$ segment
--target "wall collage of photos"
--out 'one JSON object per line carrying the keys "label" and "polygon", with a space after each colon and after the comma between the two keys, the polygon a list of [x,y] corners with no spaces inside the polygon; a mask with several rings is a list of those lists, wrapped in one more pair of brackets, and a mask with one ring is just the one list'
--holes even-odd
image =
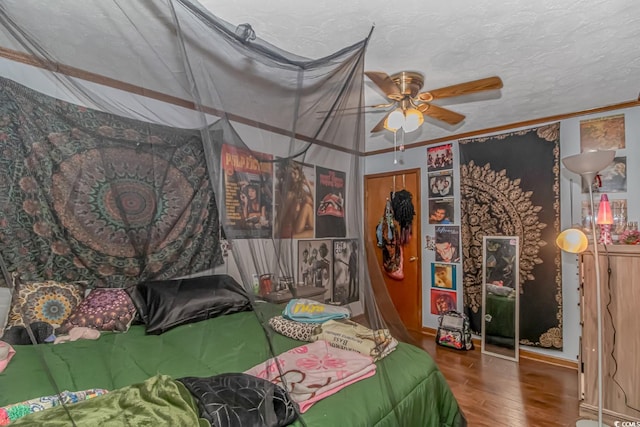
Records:
{"label": "wall collage of photos", "polygon": [[435,315],[439,315],[451,310],[457,310],[457,268],[461,261],[460,252],[460,225],[454,225],[455,219],[455,186],[453,170],[453,148],[451,143],[427,148],[428,195],[429,215],[429,224],[435,225],[435,237],[427,236],[427,249],[435,251],[435,262],[431,263],[430,269],[431,279],[430,302],[430,312]]}
{"label": "wall collage of photos", "polygon": [[[296,161],[277,162],[272,155],[248,150],[223,143],[221,155],[225,208],[221,215],[226,237],[236,239],[272,238],[297,240],[297,270],[289,285],[297,287],[325,289],[323,301],[342,306],[359,300],[358,253],[358,240],[346,238],[345,196],[347,173]],[[273,292],[288,292],[280,285],[272,285],[270,280],[268,287],[258,285],[258,292],[262,298]]]}

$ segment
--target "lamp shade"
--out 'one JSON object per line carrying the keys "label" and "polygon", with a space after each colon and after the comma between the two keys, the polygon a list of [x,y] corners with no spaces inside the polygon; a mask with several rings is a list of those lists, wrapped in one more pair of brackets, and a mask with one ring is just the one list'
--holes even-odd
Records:
{"label": "lamp shade", "polygon": [[404,114],[403,114],[402,110],[398,108],[389,114],[387,118],[384,123],[384,128],[390,131],[394,132],[398,130],[403,127],[405,120]]}
{"label": "lamp shade", "polygon": [[582,176],[591,176],[591,180],[600,171],[612,163],[616,152],[612,150],[598,150],[596,151],[588,151],[578,154],[561,159],[566,168],[571,171]]}
{"label": "lamp shade", "polygon": [[424,116],[418,109],[414,108],[402,109],[398,108],[388,115],[384,122],[384,128],[390,131],[395,132],[401,129],[406,133],[412,132],[418,129],[424,123]]}
{"label": "lamp shade", "polygon": [[564,251],[571,253],[579,253],[583,252],[587,249],[588,245],[588,241],[587,237],[584,232],[576,228],[569,228],[560,233],[556,239],[556,243],[559,248]]}
{"label": "lamp shade", "polygon": [[601,197],[598,212],[597,220],[597,224],[604,225],[609,225],[613,224],[613,219],[612,212],[608,198],[607,194],[602,194]]}
{"label": "lamp shade", "polygon": [[405,118],[403,128],[404,132],[412,132],[416,130],[421,126],[424,121],[423,114],[418,110],[414,108],[411,108],[405,111]]}

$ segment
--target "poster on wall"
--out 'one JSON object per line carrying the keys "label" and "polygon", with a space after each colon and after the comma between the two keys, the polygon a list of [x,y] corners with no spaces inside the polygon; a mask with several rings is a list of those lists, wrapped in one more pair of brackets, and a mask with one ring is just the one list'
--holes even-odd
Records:
{"label": "poster on wall", "polygon": [[616,115],[580,121],[580,141],[581,151],[598,150],[612,150],[625,148],[625,126],[624,113]]}
{"label": "poster on wall", "polygon": [[454,198],[448,198],[444,199],[429,199],[429,224],[452,224],[454,217]]}
{"label": "poster on wall", "polygon": [[314,166],[290,160],[284,160],[276,162],[275,181],[275,209],[274,238],[314,238],[315,217],[314,213],[315,185],[315,170]]}
{"label": "poster on wall", "polygon": [[328,239],[324,240],[298,240],[298,286],[312,286],[325,289],[325,301],[332,301],[333,260],[332,241]]}
{"label": "poster on wall", "polygon": [[454,193],[453,176],[452,170],[447,170],[429,174],[429,198],[453,197]]}
{"label": "poster on wall", "polygon": [[268,154],[249,151],[245,149],[223,143],[221,150],[221,168],[223,172],[224,203],[225,208],[222,214],[222,222],[227,238],[267,238],[272,236],[272,203],[273,167],[272,156]]}
{"label": "poster on wall", "polygon": [[435,258],[437,262],[456,263],[460,262],[460,226],[443,226],[437,225],[435,228],[435,246],[436,256]]}
{"label": "poster on wall", "polygon": [[[594,178],[594,192],[604,193],[627,192],[627,156],[622,156],[620,157],[615,157],[612,163],[604,169],[598,173],[599,181]],[[588,193],[588,183],[583,178],[582,185],[582,193]]]}
{"label": "poster on wall", "polygon": [[316,237],[346,237],[345,209],[345,185],[346,173],[317,166],[316,169],[316,207],[315,205],[316,223],[315,227],[316,233]]}
{"label": "poster on wall", "polygon": [[456,290],[456,265],[454,264],[431,263],[431,279],[432,287],[437,288],[452,290]]}
{"label": "poster on wall", "polygon": [[332,302],[342,305],[357,301],[359,297],[358,256],[358,239],[337,239],[333,241],[333,260],[334,264],[333,273],[333,295]]}
{"label": "poster on wall", "polygon": [[457,292],[433,288],[431,290],[431,300],[430,307],[431,305],[430,313],[436,315],[440,315],[453,310],[457,310]]}
{"label": "poster on wall", "polygon": [[441,171],[439,170],[452,169],[453,167],[453,155],[452,144],[445,144],[435,147],[431,147],[427,148],[427,168],[428,172]]}

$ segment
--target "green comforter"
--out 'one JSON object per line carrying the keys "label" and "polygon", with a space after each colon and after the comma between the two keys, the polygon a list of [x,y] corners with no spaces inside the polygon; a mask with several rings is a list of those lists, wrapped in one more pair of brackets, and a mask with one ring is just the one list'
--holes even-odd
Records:
{"label": "green comforter", "polygon": [[34,426],[66,427],[70,425],[69,416],[77,426],[90,426],[113,427],[134,426],[139,427],[182,426],[209,427],[209,422],[199,417],[197,405],[188,390],[179,382],[174,380],[167,376],[159,375],[150,378],[144,382],[124,387],[97,398],[90,399],[76,404],[71,404],[66,407],[59,406],[25,416],[15,421],[11,426],[21,427]]}
{"label": "green comforter", "polygon": [[[143,326],[134,326],[126,333],[105,333],[96,341],[80,341],[56,345],[16,346],[16,354],[5,371],[0,374],[0,407],[35,397],[54,394],[58,390],[82,390],[92,388],[104,388],[119,393],[131,393],[130,385],[140,383],[158,375],[165,375],[174,378],[189,376],[207,377],[227,372],[242,372],[271,357],[264,331],[256,316],[267,319],[280,311],[277,307],[264,304],[255,312],[243,312],[178,327],[160,335],[145,335]],[[374,376],[351,385],[337,393],[320,401],[301,416],[306,426],[408,426],[457,426],[465,424],[458,405],[440,371],[427,353],[411,345],[400,343],[396,351],[377,363],[377,372]],[[271,331],[267,326],[275,355],[302,344]],[[123,412],[135,414],[134,395],[125,394]],[[91,405],[92,411],[97,409],[109,394],[76,405]],[[166,421],[163,425],[198,426],[197,421],[185,423]],[[194,403],[184,398],[184,416],[188,416]],[[182,394],[177,390],[172,393],[178,402]]]}

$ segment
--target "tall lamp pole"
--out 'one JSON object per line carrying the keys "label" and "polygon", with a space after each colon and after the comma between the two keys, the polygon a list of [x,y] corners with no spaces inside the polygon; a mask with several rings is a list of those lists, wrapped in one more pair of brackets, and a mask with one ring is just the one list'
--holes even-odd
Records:
{"label": "tall lamp pole", "polygon": [[592,214],[591,225],[592,241],[594,250],[596,282],[597,328],[597,381],[598,403],[598,419],[597,424],[592,420],[580,420],[576,422],[576,427],[603,426],[603,412],[602,360],[603,356],[602,345],[602,319],[601,296],[601,282],[599,260],[598,242],[596,235],[596,225],[592,184],[597,173],[612,163],[616,152],[612,150],[610,151],[591,151],[582,153],[564,158],[562,161],[566,168],[570,171],[580,175],[588,183],[590,205]]}

